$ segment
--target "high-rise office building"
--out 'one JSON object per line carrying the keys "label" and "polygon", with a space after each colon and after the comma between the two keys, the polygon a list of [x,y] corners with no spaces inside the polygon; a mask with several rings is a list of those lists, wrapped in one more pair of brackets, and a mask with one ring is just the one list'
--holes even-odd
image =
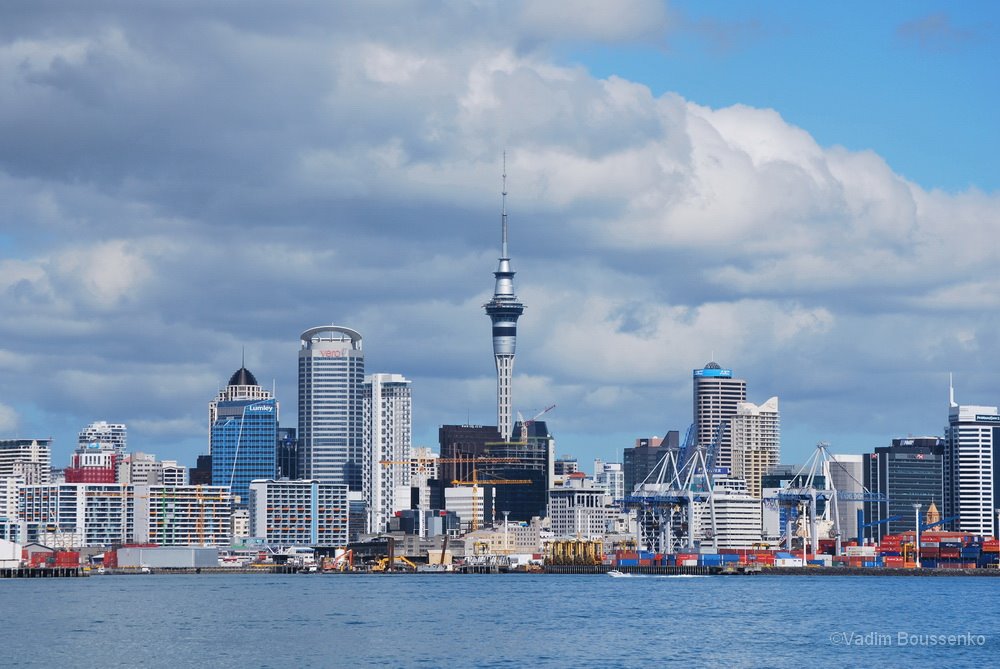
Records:
{"label": "high-rise office building", "polygon": [[[473,475],[472,471],[475,466],[470,460],[489,456],[489,447],[501,442],[496,427],[477,425],[443,425],[439,429],[440,462],[438,468],[439,478],[446,487],[451,485],[453,480],[469,480]],[[483,476],[481,470],[478,475]]]}
{"label": "high-rise office building", "polygon": [[399,489],[410,485],[409,476],[410,471],[409,456],[412,445],[412,413],[411,382],[399,374],[373,374],[364,381],[364,434],[367,456],[365,463],[365,491],[369,515],[366,532],[377,533],[386,531],[390,519],[396,510],[395,505],[396,494]]}
{"label": "high-rise office building", "polygon": [[248,502],[249,484],[251,480],[274,477],[276,468],[277,426],[279,418],[279,405],[270,392],[261,388],[254,376],[244,365],[231,376],[228,386],[209,403],[210,429],[210,453],[212,457],[212,486],[229,486],[239,506],[245,507]]}
{"label": "high-rise office building", "polygon": [[506,173],[503,177],[501,226],[502,230],[501,253],[495,275],[495,291],[493,297],[484,307],[492,323],[492,337],[497,380],[497,429],[504,440],[511,438],[513,422],[512,395],[512,373],[515,355],[517,321],[525,308],[515,295],[513,284],[514,272],[511,268],[508,246],[508,226],[506,208]]}
{"label": "high-rise office building", "polygon": [[[878,447],[871,453],[864,456],[863,481],[870,492],[884,494],[887,499],[881,502],[864,502],[865,522],[870,523],[898,516],[898,519],[864,528],[862,536],[879,541],[883,535],[915,530],[915,503],[921,504],[923,514],[929,509],[931,504],[940,505],[944,499],[944,465],[945,447],[943,438],[931,436],[893,439],[890,447]],[[855,536],[842,528],[842,532],[848,537]]]}
{"label": "high-rise office building", "polygon": [[244,365],[231,376],[227,386],[220,391],[216,398],[209,402],[209,432],[217,419],[217,407],[220,402],[228,402],[244,400],[260,400],[271,399],[274,394],[259,385],[254,375]]}
{"label": "high-rise office building", "polygon": [[277,435],[276,467],[277,467],[276,475],[277,479],[287,479],[292,480],[299,479],[299,449],[296,428],[281,427],[279,424]]}
{"label": "high-rise office building", "polygon": [[833,454],[824,466],[824,473],[833,488],[840,493],[847,493],[837,500],[837,520],[841,537],[856,537],[858,528],[857,513],[862,507],[862,502],[849,497],[860,498],[866,487],[864,480],[864,474],[865,456],[858,454]]}
{"label": "high-rise office building", "polygon": [[1000,530],[997,526],[997,502],[1000,497],[1000,481],[998,475],[1000,456],[1000,415],[996,406],[957,405],[952,390],[945,448],[944,473],[945,494],[944,517],[958,516],[958,520],[951,524],[956,530],[984,535],[995,535]]}
{"label": "high-rise office building", "polygon": [[636,486],[641,485],[644,481],[655,482],[660,473],[658,466],[669,449],[679,449],[679,431],[671,430],[663,437],[637,438],[633,448],[625,448],[623,453],[624,495],[630,495],[636,491]]}
{"label": "high-rise office building", "polygon": [[711,446],[715,444],[715,467],[732,469],[732,438],[731,421],[737,414],[737,407],[740,402],[745,402],[747,389],[745,380],[733,378],[732,369],[725,369],[713,361],[706,364],[704,368],[693,370],[693,397],[695,440],[696,445]]}
{"label": "high-rise office building", "polygon": [[212,468],[212,486],[229,486],[237,504],[245,508],[248,503],[249,482],[264,477],[273,478],[276,470],[276,456],[278,409],[276,399],[240,400],[219,402],[216,408],[217,415],[211,434]]}
{"label": "high-rise office building", "polygon": [[302,333],[298,361],[298,431],[301,461],[300,476],[326,483],[344,484],[352,491],[363,492],[364,444],[364,417],[363,404],[364,358],[361,333],[345,327],[330,325],[312,328]]}
{"label": "high-rise office building", "polygon": [[737,402],[736,415],[731,419],[732,461],[732,476],[741,478],[746,482],[748,494],[760,500],[762,492],[761,478],[780,463],[780,417],[777,397],[772,397],[759,406],[749,402]]}

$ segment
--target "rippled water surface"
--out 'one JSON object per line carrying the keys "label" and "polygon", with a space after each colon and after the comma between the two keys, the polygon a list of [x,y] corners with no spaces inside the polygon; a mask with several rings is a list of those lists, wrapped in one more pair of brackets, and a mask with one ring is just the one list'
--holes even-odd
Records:
{"label": "rippled water surface", "polygon": [[945,667],[1000,667],[1000,578],[829,577],[783,576],[679,578],[548,575],[147,575],[0,581],[0,666],[95,667],[489,667]]}

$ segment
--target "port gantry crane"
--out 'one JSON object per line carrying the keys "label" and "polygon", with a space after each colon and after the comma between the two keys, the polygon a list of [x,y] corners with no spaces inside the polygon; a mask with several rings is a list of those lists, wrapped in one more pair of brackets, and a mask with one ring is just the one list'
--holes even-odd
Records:
{"label": "port gantry crane", "polygon": [[[771,501],[776,501],[779,506],[794,507],[801,507],[800,519],[808,523],[810,552],[814,554],[818,553],[818,522],[821,518],[828,521],[832,518],[834,533],[836,555],[841,555],[841,533],[838,510],[838,501],[851,502],[888,502],[887,496],[881,493],[872,493],[859,482],[862,492],[837,491],[830,474],[833,467],[838,467],[852,478],[855,478],[847,470],[829,451],[829,443],[820,441],[812,455],[789,482]],[[791,518],[786,522],[786,548],[791,552],[792,544]],[[825,475],[825,488],[816,487],[816,474]],[[820,501],[826,502],[823,514],[818,514],[818,505]]]}
{"label": "port gantry crane", "polygon": [[[720,424],[712,444],[708,447],[694,444],[694,425],[689,428],[683,445],[679,448],[667,447],[663,456],[644,481],[636,486],[635,490],[619,501],[624,511],[637,510],[637,541],[640,545],[655,546],[659,552],[670,554],[682,549],[695,550],[697,537],[695,511],[695,504],[707,505],[710,518],[710,530],[704,534],[711,539],[714,550],[718,548],[714,496],[713,463],[724,424]],[[683,510],[686,514],[682,524],[687,526],[682,536],[676,538],[674,530],[678,520],[677,514]],[[644,542],[643,529],[650,517],[658,533]]]}

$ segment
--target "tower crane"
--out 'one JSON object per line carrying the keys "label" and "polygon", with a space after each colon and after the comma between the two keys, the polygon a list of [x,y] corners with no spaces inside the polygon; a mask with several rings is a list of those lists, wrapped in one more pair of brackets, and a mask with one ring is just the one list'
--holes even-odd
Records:
{"label": "tower crane", "polygon": [[478,470],[473,468],[471,480],[453,480],[451,484],[456,486],[467,485],[472,486],[472,515],[470,525],[470,530],[474,531],[478,529],[478,518],[477,499],[479,486],[484,485],[531,485],[533,481],[526,479],[497,479],[483,480],[478,478]]}
{"label": "tower crane", "polygon": [[518,411],[518,417],[520,424],[520,440],[518,443],[526,446],[528,437],[528,426],[534,423],[543,415],[555,408],[555,403],[545,408],[528,421],[525,421],[522,414]]}

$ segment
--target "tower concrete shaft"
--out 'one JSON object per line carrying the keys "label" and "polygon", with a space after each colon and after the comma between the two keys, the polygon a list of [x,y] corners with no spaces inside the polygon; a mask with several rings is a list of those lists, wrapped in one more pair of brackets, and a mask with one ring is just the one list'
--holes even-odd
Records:
{"label": "tower concrete shaft", "polygon": [[506,208],[506,175],[504,169],[503,180],[501,225],[502,229],[501,255],[495,275],[495,291],[493,297],[484,307],[492,322],[493,347],[497,377],[497,425],[498,431],[503,439],[510,439],[513,425],[512,394],[512,376],[516,345],[516,327],[519,316],[523,313],[524,306],[514,294],[513,279],[515,273],[511,268],[508,246],[508,226]]}

